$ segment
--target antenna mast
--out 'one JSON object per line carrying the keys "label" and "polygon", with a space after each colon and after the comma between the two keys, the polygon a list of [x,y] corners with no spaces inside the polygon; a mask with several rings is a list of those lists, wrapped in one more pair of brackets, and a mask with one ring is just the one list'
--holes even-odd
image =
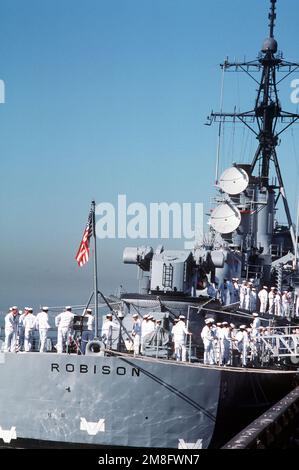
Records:
{"label": "antenna mast", "polygon": [[272,6],[271,4],[271,9],[269,14],[270,24],[269,23],[270,31],[270,38],[274,38],[274,31],[276,16],[276,1],[278,0],[271,0]]}
{"label": "antenna mast", "polygon": [[[299,63],[295,63],[284,60],[282,53],[278,52],[278,44],[274,36],[277,0],[270,0],[269,27],[269,36],[264,40],[261,51],[257,59],[249,62],[240,62],[231,63],[227,61],[220,66],[226,70],[243,71],[258,85],[258,90],[254,109],[240,113],[225,113],[221,112],[211,114],[209,118],[209,124],[216,122],[234,122],[238,121],[246,125],[255,135],[259,144],[251,164],[250,175],[252,175],[257,163],[260,162],[259,169],[259,185],[268,191],[279,190],[275,203],[275,207],[280,197],[282,197],[289,228],[295,250],[295,233],[285,191],[281,172],[276,151],[280,135],[287,129],[299,120],[299,114],[292,113],[282,110],[278,95],[277,85],[299,69]],[[274,188],[269,182],[270,162],[274,164],[279,186]],[[254,76],[254,72],[261,72],[261,77],[258,81]],[[285,73],[283,77],[277,80],[277,73]],[[279,124],[283,125],[281,129],[277,129]]]}

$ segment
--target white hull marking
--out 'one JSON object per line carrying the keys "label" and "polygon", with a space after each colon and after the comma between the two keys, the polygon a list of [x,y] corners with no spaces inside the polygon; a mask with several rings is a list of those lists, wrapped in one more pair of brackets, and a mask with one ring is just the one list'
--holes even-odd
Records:
{"label": "white hull marking", "polygon": [[10,443],[12,439],[17,439],[16,431],[16,427],[14,426],[9,430],[5,430],[0,427],[0,439],[3,439],[4,443]]}
{"label": "white hull marking", "polygon": [[95,435],[99,433],[100,432],[105,432],[105,419],[101,419],[96,422],[89,422],[84,418],[80,417],[80,430],[85,431],[90,435]]}
{"label": "white hull marking", "polygon": [[185,442],[183,439],[179,439],[178,448],[179,449],[202,449],[202,445],[203,441],[202,439],[199,439],[194,443],[195,442],[191,443]]}

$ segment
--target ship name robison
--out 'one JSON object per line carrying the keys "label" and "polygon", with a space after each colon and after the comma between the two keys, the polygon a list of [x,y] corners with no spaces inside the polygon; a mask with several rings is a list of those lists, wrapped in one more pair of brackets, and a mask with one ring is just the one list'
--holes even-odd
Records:
{"label": "ship name robison", "polygon": [[77,365],[70,363],[64,364],[62,365],[58,363],[51,363],[51,372],[55,372],[62,373],[60,372],[72,373],[79,372],[80,374],[84,374],[88,373],[97,374],[107,375],[114,374],[120,376],[130,375],[133,377],[140,377],[140,369],[135,367],[129,368],[123,366],[115,367],[117,368],[112,368],[108,365],[99,366],[95,365],[89,366],[86,364],[81,364]]}

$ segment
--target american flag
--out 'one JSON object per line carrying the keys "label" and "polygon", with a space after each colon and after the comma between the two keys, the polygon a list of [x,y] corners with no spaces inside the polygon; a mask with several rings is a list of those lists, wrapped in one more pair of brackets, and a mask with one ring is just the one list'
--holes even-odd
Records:
{"label": "american flag", "polygon": [[89,214],[88,221],[85,229],[83,235],[81,243],[77,253],[76,258],[77,261],[79,266],[81,267],[86,263],[88,262],[89,258],[89,251],[90,251],[89,247],[90,239],[93,234],[93,211],[91,210]]}

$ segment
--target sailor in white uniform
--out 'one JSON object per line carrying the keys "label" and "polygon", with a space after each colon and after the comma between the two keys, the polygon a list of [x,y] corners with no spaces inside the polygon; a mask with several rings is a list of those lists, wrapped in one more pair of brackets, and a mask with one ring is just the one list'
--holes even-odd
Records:
{"label": "sailor in white uniform", "polygon": [[22,313],[21,309],[19,312],[19,317],[18,336],[18,350],[21,351],[24,349],[24,339],[25,331],[23,321],[28,313],[28,307],[25,307]]}
{"label": "sailor in white uniform", "polygon": [[260,333],[261,321],[258,315],[259,314],[255,312],[251,315],[253,315],[252,330],[252,337],[254,338],[258,337]]}
{"label": "sailor in white uniform", "polygon": [[33,308],[29,307],[25,316],[23,319],[24,333],[24,348],[25,352],[30,352],[32,349],[33,335],[35,326],[36,318],[33,313]]}
{"label": "sailor in white uniform", "polygon": [[176,360],[186,362],[186,341],[187,335],[191,335],[193,333],[188,332],[188,331],[185,324],[185,318],[184,314],[179,316],[179,321],[173,326],[172,331],[173,339],[175,348],[175,352]]}
{"label": "sailor in white uniform", "polygon": [[74,314],[72,313],[72,309],[70,306],[66,306],[65,311],[60,313],[60,314],[55,317],[55,324],[58,328],[57,347],[57,352],[59,353],[63,353],[64,349],[67,345],[68,336],[71,332],[71,331],[73,324],[74,318]]}
{"label": "sailor in white uniform", "polygon": [[202,330],[201,335],[204,345],[204,364],[211,364],[209,365],[215,364],[214,343],[216,336],[215,330],[213,328],[214,319],[212,318],[207,318],[205,321],[205,325]]}
{"label": "sailor in white uniform", "polygon": [[276,292],[275,294],[276,289],[275,287],[271,287],[271,290],[269,294],[269,314],[274,314],[275,308],[275,303],[274,303]]}
{"label": "sailor in white uniform", "polygon": [[48,310],[49,310],[47,306],[43,306],[45,307],[42,307],[42,311],[37,314],[35,321],[35,328],[39,330],[40,344],[40,352],[45,352],[46,350],[46,342],[48,338],[48,331],[50,328],[49,320],[48,315]]}
{"label": "sailor in white uniform", "polygon": [[284,317],[288,318],[290,317],[290,313],[291,297],[288,291],[284,291],[282,297],[282,312]]}
{"label": "sailor in white uniform", "polygon": [[268,288],[267,286],[263,286],[263,287],[258,294],[258,295],[260,302],[260,312],[262,313],[266,313],[267,309],[268,301]]}
{"label": "sailor in white uniform", "polygon": [[246,330],[246,325],[240,325],[239,330],[236,335],[237,346],[239,351],[241,355],[241,363],[243,367],[246,367],[247,363],[247,356],[249,344],[248,332]]}
{"label": "sailor in white uniform", "polygon": [[150,315],[151,314],[148,314],[144,315],[141,325],[141,353],[143,353],[145,344],[146,336],[153,332],[155,330],[155,326],[153,322],[149,319]]}
{"label": "sailor in white uniform", "polygon": [[10,312],[5,316],[5,337],[4,352],[17,352],[16,349],[17,344],[18,326],[19,319],[18,308],[14,306],[10,308]]}
{"label": "sailor in white uniform", "polygon": [[241,285],[240,288],[240,309],[245,309],[245,300],[247,292],[247,282],[244,280]]}
{"label": "sailor in white uniform", "polygon": [[132,336],[133,336],[134,348],[134,356],[139,355],[140,353],[141,337],[142,331],[141,326],[141,322],[137,313],[136,313],[131,317],[133,317]]}
{"label": "sailor in white uniform", "polygon": [[245,310],[249,310],[250,312],[252,297],[252,284],[250,281],[247,285],[247,288],[245,296]]}
{"label": "sailor in white uniform", "polygon": [[174,318],[173,323],[173,325],[171,327],[171,332],[172,340],[174,343],[173,334],[173,329],[175,325],[176,325],[179,320],[179,318]]}
{"label": "sailor in white uniform", "polygon": [[221,365],[225,365],[230,364],[231,358],[231,340],[230,329],[227,321],[223,322],[222,321],[222,326],[220,338],[221,345],[220,349],[221,353],[220,362]]}
{"label": "sailor in white uniform", "polygon": [[82,332],[81,345],[80,349],[82,354],[85,354],[87,342],[93,340],[94,338],[94,317],[92,314],[92,309],[88,308],[87,308],[83,314],[83,316],[85,319],[85,328]]}
{"label": "sailor in white uniform", "polygon": [[230,305],[231,301],[231,286],[228,280],[226,279],[224,279],[224,280],[220,287],[220,291],[221,301],[222,305]]}
{"label": "sailor in white uniform", "polygon": [[283,316],[282,311],[282,301],[280,292],[277,292],[274,298],[274,312],[276,316]]}
{"label": "sailor in white uniform", "polygon": [[119,327],[119,324],[116,324],[113,320],[112,313],[108,313],[106,316],[106,320],[103,322],[102,329],[102,338],[105,348],[112,349],[113,331],[114,327],[115,329]]}
{"label": "sailor in white uniform", "polygon": [[257,305],[257,294],[256,289],[257,288],[253,287],[251,292],[250,305],[250,310],[251,312],[256,311]]}
{"label": "sailor in white uniform", "polygon": [[233,278],[233,303],[235,303],[239,302],[240,298],[240,287],[238,282],[238,278]]}

